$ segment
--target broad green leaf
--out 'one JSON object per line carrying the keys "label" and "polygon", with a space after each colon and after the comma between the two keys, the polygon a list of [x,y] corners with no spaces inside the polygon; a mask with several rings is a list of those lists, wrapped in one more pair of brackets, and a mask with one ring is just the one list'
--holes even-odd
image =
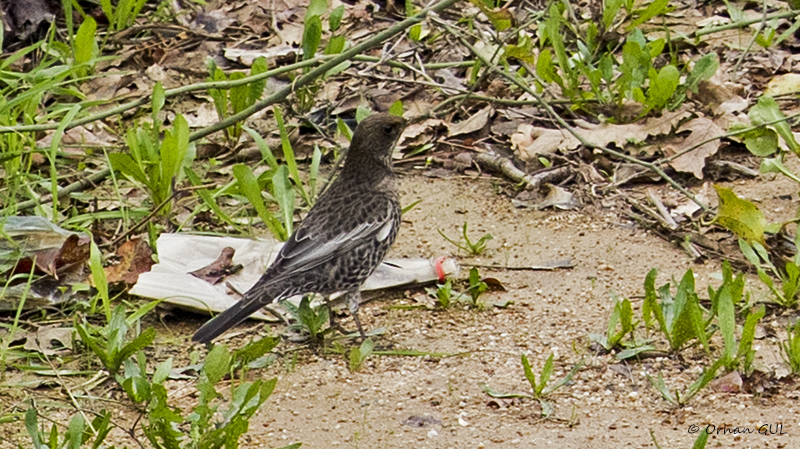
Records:
{"label": "broad green leaf", "polygon": [[309,5],[307,9],[305,18],[306,22],[310,17],[316,16],[320,16],[326,12],[328,8],[327,0],[310,0]]}
{"label": "broad green leaf", "polygon": [[113,170],[131,178],[136,181],[147,186],[149,186],[148,178],[139,166],[129,154],[119,153],[112,153],[107,155]]}
{"label": "broad green leaf", "polygon": [[753,265],[757,267],[760,266],[761,261],[756,253],[750,244],[744,239],[740,238],[738,241],[740,249],[748,261]]}
{"label": "broad green leaf", "polygon": [[645,297],[642,308],[643,319],[647,328],[653,327],[653,318],[654,316],[662,332],[668,333],[663,313],[658,303],[658,297],[655,286],[655,282],[658,271],[655,267],[648,272],[644,281]]}
{"label": "broad green leaf", "polygon": [[746,318],[745,323],[743,326],[738,351],[737,357],[741,357],[746,356],[746,352],[750,351],[754,340],[756,327],[761,318],[763,318],[765,314],[765,309],[764,305],[752,307]]}
{"label": "broad green leaf", "polygon": [[513,17],[508,9],[504,8],[494,8],[489,6],[481,0],[470,0],[470,2],[481,10],[489,19],[496,31],[503,31],[511,27],[513,23]]}
{"label": "broad green leaf", "polygon": [[540,397],[550,379],[553,370],[554,356],[552,352],[546,361],[544,366],[540,374],[539,384],[535,393],[535,396]]}
{"label": "broad green leaf", "polygon": [[626,28],[627,31],[630,31],[654,17],[667,11],[669,0],[653,0],[648,6],[648,7],[639,14],[639,17],[632,21]]}
{"label": "broad green leaf", "polygon": [[[97,23],[92,17],[87,15],[77,31],[74,42],[74,57],[75,65],[79,66],[90,62],[96,54],[96,37]],[[78,77],[85,77],[89,72],[89,67],[78,67],[77,71]]]}
{"label": "broad green leaf", "polygon": [[[335,36],[330,39],[323,53],[327,55],[339,54],[344,50],[346,42],[345,36]],[[349,62],[348,60],[344,62]]]}
{"label": "broad green leaf", "polygon": [[329,19],[329,28],[332,33],[337,31],[339,28],[343,17],[344,11],[344,5],[340,5],[333,9],[330,14]]}
{"label": "broad green leaf", "polygon": [[159,113],[165,104],[166,98],[165,91],[161,82],[160,81],[155,84],[153,91],[151,95],[151,104],[153,124],[158,123],[158,117]]}
{"label": "broad green leaf", "polygon": [[625,0],[609,0],[603,3],[603,15],[602,20],[604,29],[609,30],[615,19]]}
{"label": "broad green leaf", "polygon": [[749,201],[738,198],[732,190],[716,185],[714,186],[719,198],[719,205],[717,215],[714,219],[715,222],[731,231],[739,237],[743,238],[748,241],[764,242],[764,230],[766,226],[766,220],[756,205]]}
{"label": "broad green leaf", "polygon": [[404,110],[403,104],[401,100],[397,100],[397,101],[393,103],[389,109],[388,113],[402,118]]}
{"label": "broad green leaf", "polygon": [[782,163],[780,156],[773,158],[767,158],[763,160],[760,167],[760,171],[763,173],[779,173],[800,184],[800,177],[793,172],[787,167]]}
{"label": "broad green leaf", "polygon": [[172,129],[166,132],[163,145],[167,146],[167,139],[168,137],[174,141],[170,145],[163,149],[161,154],[162,162],[162,174],[164,178],[164,182],[172,183],[172,178],[177,178],[181,175],[183,166],[189,145],[189,128],[188,123],[182,114],[177,114],[174,120]]}
{"label": "broad green leaf", "polygon": [[223,345],[214,345],[207,355],[206,357],[201,371],[205,374],[208,380],[212,385],[221,380],[224,375],[228,372],[230,366],[231,356],[227,348]]}
{"label": "broad green leaf", "polygon": [[303,182],[299,172],[298,166],[295,157],[294,151],[292,147],[283,117],[279,109],[276,106],[273,111],[279,128],[283,153],[290,174],[298,188],[303,199],[308,204],[312,203],[308,196],[308,194],[303,186]]}
{"label": "broad green leaf", "polygon": [[680,74],[677,68],[671,64],[663,67],[656,77],[650,80],[651,84],[648,90],[648,98],[646,103],[651,109],[660,110],[665,106],[677,88],[680,80]]}
{"label": "broad green leaf", "polygon": [[507,59],[516,59],[527,63],[533,67],[535,64],[535,59],[533,51],[533,46],[532,39],[526,33],[516,45],[506,45],[504,52],[504,57]]}
{"label": "broad green leaf", "polygon": [[250,168],[243,164],[237,164],[233,166],[233,174],[242,192],[256,210],[258,214],[275,237],[282,241],[287,239],[288,235],[281,224],[266,207],[257,181]]}
{"label": "broad green leaf", "polygon": [[356,112],[356,119],[357,123],[361,123],[365,118],[369,116],[372,112],[370,108],[362,104],[357,107]]}
{"label": "broad green leaf", "polygon": [[[250,83],[249,96],[247,104],[248,107],[254,104],[259,100],[260,100],[266,86],[267,79],[262,79]],[[251,66],[250,75],[258,75],[268,71],[268,64],[265,57],[261,56],[254,60]]]}
{"label": "broad green leaf", "polygon": [[548,82],[552,82],[556,80],[556,74],[554,66],[552,60],[552,55],[549,49],[545,49],[540,52],[539,58],[536,65],[536,73],[543,81]]}
{"label": "broad green leaf", "polygon": [[781,137],[792,152],[796,154],[800,154],[800,144],[796,141],[789,125],[785,120],[785,116],[781,111],[778,105],[772,97],[766,96],[762,96],[748,114],[750,119],[754,125],[760,125],[777,121],[777,122],[770,125]]}
{"label": "broad green leaf", "polygon": [[303,36],[302,40],[303,60],[308,60],[313,58],[321,42],[322,28],[321,19],[316,15],[311,17],[307,17],[305,23]]}
{"label": "broad green leaf", "polygon": [[153,341],[156,335],[155,329],[151,327],[140,334],[133,340],[124,346],[114,361],[114,363],[112,371],[116,371],[123,362],[138,351],[150,345]]}
{"label": "broad green leaf", "polygon": [[760,157],[767,157],[778,151],[778,135],[773,129],[761,128],[749,132],[743,135],[744,142],[747,149],[753,154]]}
{"label": "broad green leaf", "polygon": [[523,352],[521,355],[521,363],[523,367],[524,374],[530,385],[535,394],[537,390],[537,382],[528,359],[526,355]]}
{"label": "broad green leaf", "polygon": [[[111,320],[110,299],[107,280],[102,262],[102,254],[95,242],[92,239],[90,246],[90,255],[89,262],[92,281],[98,292],[98,296],[102,301],[103,310],[107,320]],[[91,310],[95,310],[93,306]]]}
{"label": "broad green leaf", "polygon": [[[230,97],[230,103],[234,114],[235,114],[243,110],[248,106],[248,102],[251,94],[250,86],[245,84],[246,85],[239,85],[231,88],[229,93]],[[230,75],[230,80],[232,81],[241,80],[247,76],[241,72],[235,72]]]}
{"label": "broad green leaf", "polygon": [[33,445],[34,449],[38,449],[43,447],[42,441],[42,437],[39,433],[39,420],[36,414],[36,409],[31,406],[25,412],[25,428],[33,441]]}
{"label": "broad green leaf", "polygon": [[80,449],[82,441],[83,431],[84,433],[85,423],[82,414],[76,413],[70,421],[65,438],[65,439],[69,444],[65,447],[68,449]]}
{"label": "broad green leaf", "polygon": [[687,89],[693,92],[697,92],[698,84],[702,81],[710,79],[715,74],[719,67],[719,58],[717,54],[712,52],[702,57],[696,62],[692,71],[686,78],[685,85]]}
{"label": "broad green leaf", "polygon": [[636,347],[625,349],[617,353],[615,357],[618,360],[624,360],[628,358],[634,357],[641,353],[654,350],[656,349],[655,346],[649,345],[643,345]]}
{"label": "broad green leaf", "polygon": [[727,285],[722,287],[719,294],[717,319],[720,327],[720,331],[723,339],[723,357],[726,361],[726,364],[733,360],[737,351],[735,336],[735,329],[736,325],[735,318],[735,307],[730,293],[730,289]]}
{"label": "broad green leaf", "polygon": [[167,380],[171,372],[173,364],[173,360],[171,357],[164,361],[158,364],[152,378],[152,382],[158,384],[162,383]]}

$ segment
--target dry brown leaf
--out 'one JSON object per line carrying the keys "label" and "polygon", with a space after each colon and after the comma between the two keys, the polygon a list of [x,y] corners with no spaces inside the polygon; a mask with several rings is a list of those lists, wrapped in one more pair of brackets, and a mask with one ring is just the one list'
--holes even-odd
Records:
{"label": "dry brown leaf", "polygon": [[255,59],[263,56],[269,62],[273,62],[278,58],[297,55],[298,49],[286,43],[276,45],[263,49],[255,50],[235,48],[224,48],[224,57],[229,60],[240,63],[246,66],[250,67]]}
{"label": "dry brown leaf", "polygon": [[[653,136],[669,134],[676,125],[684,118],[690,115],[688,106],[684,106],[675,111],[666,112],[660,117],[650,117],[639,123],[619,125],[606,123],[597,126],[583,122],[584,128],[579,128],[575,130],[582,138],[595,145],[606,148],[612,142],[619,148],[624,148],[630,142],[643,142]],[[511,136],[512,147],[519,150],[516,155],[525,162],[536,158],[541,155],[551,154],[558,150],[571,150],[580,147],[580,141],[566,130],[533,127],[532,125],[520,125],[518,132]]]}
{"label": "dry brown leaf", "polygon": [[[699,117],[684,124],[677,130],[676,134],[682,134],[688,131],[689,135],[665,146],[663,151],[668,155],[673,155],[685,149],[701,143],[706,140],[720,135],[725,133],[714,122],[707,118],[703,117]],[[670,164],[674,169],[678,171],[691,173],[699,179],[703,180],[703,169],[705,166],[705,160],[717,152],[720,146],[720,139],[714,139],[709,141],[689,152],[673,160]]]}
{"label": "dry brown leaf", "polygon": [[447,124],[448,130],[448,137],[451,137],[468,134],[478,131],[484,128],[489,121],[489,119],[494,112],[494,110],[491,106],[487,106],[471,116],[467,119],[454,124]]}
{"label": "dry brown leaf", "polygon": [[543,201],[535,205],[536,209],[543,209],[549,207],[564,210],[570,210],[580,207],[580,203],[576,197],[569,191],[561,187],[548,184],[549,192]]}
{"label": "dry brown leaf", "polygon": [[212,34],[219,34],[237,21],[237,19],[229,16],[229,11],[219,9],[211,11],[198,13],[190,24],[190,28],[201,32]]}
{"label": "dry brown leaf", "polygon": [[428,119],[422,122],[412,124],[406,127],[399,140],[398,144],[398,148],[421,145],[436,135],[435,130],[445,122],[439,119]]}
{"label": "dry brown leaf", "polygon": [[210,103],[203,103],[193,111],[184,113],[184,116],[189,126],[193,128],[200,128],[212,125],[219,120],[217,112],[214,106]]}
{"label": "dry brown leaf", "polygon": [[48,356],[54,355],[64,351],[72,349],[72,336],[74,332],[73,328],[58,327],[58,325],[42,326],[35,332],[28,332],[23,336],[27,339],[23,345],[24,349],[41,353]]}
{"label": "dry brown leaf", "polygon": [[552,154],[559,150],[570,150],[578,147],[580,143],[575,137],[566,130],[535,127],[528,124],[520,124],[517,132],[511,136],[512,148],[516,150],[515,153],[519,159],[525,162],[538,159],[539,156]]}
{"label": "dry brown leaf", "polygon": [[796,73],[785,73],[774,77],[769,81],[765,90],[764,95],[774,96],[792,93],[796,93],[800,91],[800,74]]}
{"label": "dry brown leaf", "polygon": [[241,270],[242,265],[233,265],[232,262],[235,252],[232,247],[226,247],[222,249],[218,258],[210,264],[189,273],[198,278],[215,285],[222,281],[226,277]]}
{"label": "dry brown leaf", "polygon": [[117,255],[122,259],[118,264],[109,266],[104,269],[108,283],[116,283],[122,281],[128,284],[135,284],[140,274],[150,271],[153,264],[152,255],[152,250],[145,240],[140,237],[136,237],[129,240],[122,244],[117,251]]}

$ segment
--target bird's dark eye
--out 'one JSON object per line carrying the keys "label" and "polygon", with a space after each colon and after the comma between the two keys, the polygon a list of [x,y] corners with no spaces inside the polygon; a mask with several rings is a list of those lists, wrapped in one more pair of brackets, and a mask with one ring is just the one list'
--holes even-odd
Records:
{"label": "bird's dark eye", "polygon": [[391,134],[394,130],[394,126],[392,125],[385,125],[383,129],[384,133],[387,134]]}

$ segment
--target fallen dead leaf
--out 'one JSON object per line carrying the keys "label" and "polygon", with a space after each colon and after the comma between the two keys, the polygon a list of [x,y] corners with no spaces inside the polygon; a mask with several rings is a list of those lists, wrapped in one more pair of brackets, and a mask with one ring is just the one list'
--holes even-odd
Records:
{"label": "fallen dead leaf", "polygon": [[[681,125],[676,134],[680,135],[688,131],[690,135],[666,145],[663,149],[666,155],[673,155],[685,149],[699,144],[711,138],[724,134],[723,130],[718,127],[712,120],[704,117],[699,117]],[[670,165],[677,171],[691,173],[698,179],[703,179],[703,169],[705,165],[705,160],[717,152],[722,142],[718,139],[713,139],[699,146],[693,150],[671,161]]]}
{"label": "fallen dead leaf", "polygon": [[235,251],[232,247],[224,247],[218,258],[210,264],[197,270],[188,273],[198,278],[215,285],[222,281],[228,275],[238,272],[242,268],[242,264],[234,265],[232,263]]}
{"label": "fallen dead leaf", "polygon": [[145,240],[140,237],[135,237],[123,243],[116,252],[121,260],[118,264],[105,267],[105,271],[106,277],[109,283],[116,283],[121,281],[130,284],[136,284],[138,277],[141,273],[149,272],[153,264],[152,255],[152,250]]}
{"label": "fallen dead leaf", "polygon": [[494,112],[494,110],[491,106],[487,106],[465,120],[454,124],[447,125],[448,129],[448,137],[451,137],[468,134],[481,130],[486,126],[491,116]]}
{"label": "fallen dead leaf", "polygon": [[25,336],[26,340],[23,345],[24,349],[37,352],[49,356],[57,354],[66,350],[72,350],[72,336],[74,332],[73,328],[58,327],[57,325],[40,327],[36,332],[28,332]]}
{"label": "fallen dead leaf", "polygon": [[[682,120],[690,115],[687,105],[674,111],[666,112],[660,117],[651,117],[636,123],[620,125],[607,123],[597,126],[583,122],[583,128],[577,128],[576,132],[585,140],[600,147],[605,147],[613,143],[619,148],[625,148],[627,144],[643,142],[653,136],[669,134]],[[516,154],[521,160],[526,161],[534,160],[540,156],[550,154],[558,150],[562,151],[575,149],[580,146],[580,141],[566,130],[535,127],[531,125],[524,124],[519,127],[518,133],[511,136],[512,147],[519,150]]]}

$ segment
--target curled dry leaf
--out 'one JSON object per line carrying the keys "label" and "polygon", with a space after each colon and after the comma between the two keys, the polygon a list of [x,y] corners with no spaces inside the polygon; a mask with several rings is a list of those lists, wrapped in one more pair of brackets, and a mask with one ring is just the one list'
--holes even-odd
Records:
{"label": "curled dry leaf", "polygon": [[580,202],[572,193],[561,187],[553,185],[547,185],[549,191],[544,200],[536,205],[536,209],[543,209],[548,207],[552,207],[563,210],[570,210],[580,207]]}
{"label": "curled dry leaf", "polygon": [[215,285],[222,281],[228,275],[238,272],[242,268],[242,264],[234,265],[232,262],[235,251],[232,247],[224,247],[220,253],[219,257],[209,265],[189,273],[194,276]]}

